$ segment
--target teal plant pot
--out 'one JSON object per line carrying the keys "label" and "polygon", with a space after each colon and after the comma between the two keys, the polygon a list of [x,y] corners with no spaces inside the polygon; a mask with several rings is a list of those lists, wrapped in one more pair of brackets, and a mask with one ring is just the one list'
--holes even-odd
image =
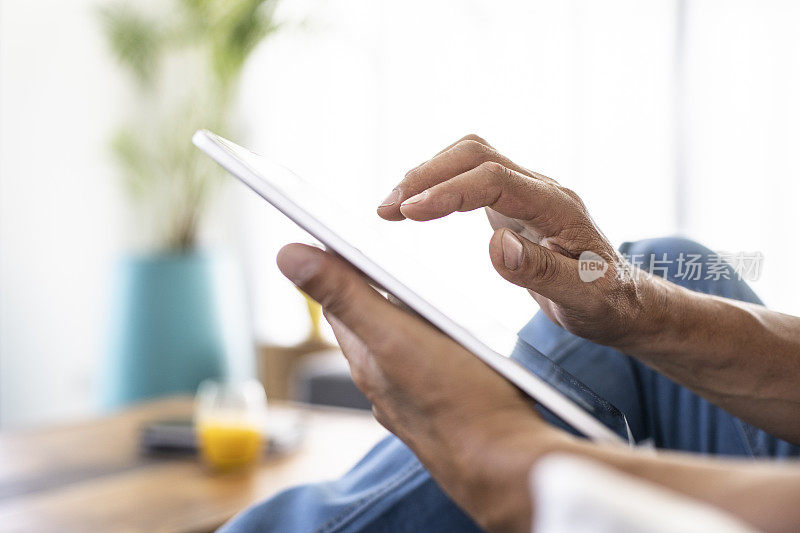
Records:
{"label": "teal plant pot", "polygon": [[111,346],[104,382],[104,407],[111,409],[151,398],[182,393],[194,393],[202,380],[210,378],[249,377],[255,365],[251,338],[240,280],[230,262],[219,257],[197,253],[125,257],[119,264],[111,320]]}

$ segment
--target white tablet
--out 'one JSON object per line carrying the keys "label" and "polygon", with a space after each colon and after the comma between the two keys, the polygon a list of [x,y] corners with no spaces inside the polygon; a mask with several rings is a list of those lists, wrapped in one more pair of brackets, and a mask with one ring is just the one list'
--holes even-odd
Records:
{"label": "white tablet", "polygon": [[193,137],[193,143],[233,175],[295,223],[366,276],[373,284],[389,293],[526,393],[550,414],[554,415],[576,432],[593,440],[620,444],[633,443],[630,430],[623,414],[543,355],[523,342],[517,342],[517,349],[523,348],[536,362],[533,371],[493,349],[471,330],[458,323],[390,273],[390,265],[382,265],[359,250],[354,227],[319,219],[322,198],[309,189],[300,178],[281,166],[207,130],[199,130]]}

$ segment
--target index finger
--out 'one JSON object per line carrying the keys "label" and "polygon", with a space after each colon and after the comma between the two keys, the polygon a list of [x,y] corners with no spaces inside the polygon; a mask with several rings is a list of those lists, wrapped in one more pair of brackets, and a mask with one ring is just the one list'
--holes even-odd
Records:
{"label": "index finger", "polygon": [[390,193],[377,208],[378,215],[387,220],[399,221],[405,219],[399,210],[399,206],[403,201],[417,193],[408,191],[417,189],[412,185],[409,189],[408,178],[418,173],[424,167],[430,167],[432,163],[434,167],[440,166],[440,160],[439,156],[465,143],[473,143],[492,148],[484,139],[474,134],[468,134],[457,141],[447,146],[438,152],[430,159],[424,162],[407,172],[404,178]]}
{"label": "index finger", "polygon": [[576,223],[580,215],[580,205],[571,192],[555,183],[524,175],[495,162],[488,162],[437,185],[409,199],[401,205],[402,213],[411,220],[422,221],[437,219],[458,211],[463,212],[488,207],[508,217],[528,222],[544,235],[554,235],[566,226]]}
{"label": "index finger", "polygon": [[495,162],[525,175],[548,181],[554,181],[549,178],[520,166],[501,154],[485,141],[476,135],[469,135],[445,149],[431,159],[408,172],[404,178],[394,189],[387,199],[377,208],[378,215],[387,220],[401,220],[405,218],[399,207],[403,201],[429,188],[470,170],[486,162]]}

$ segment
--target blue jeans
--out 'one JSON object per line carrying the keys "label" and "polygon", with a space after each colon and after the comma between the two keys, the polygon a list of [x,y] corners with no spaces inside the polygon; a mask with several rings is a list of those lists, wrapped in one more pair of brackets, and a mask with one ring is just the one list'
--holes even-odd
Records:
{"label": "blue jeans", "polygon": [[[711,455],[782,458],[800,455],[800,449],[745,423],[639,362],[613,349],[595,344],[570,334],[539,312],[520,332],[520,338],[552,359],[626,414],[636,441],[651,440],[657,447]],[[305,532],[360,531],[414,532],[481,531],[470,518],[446,496],[408,448],[391,435],[381,442],[347,474],[339,480],[293,488],[247,510],[222,528],[224,532],[255,531]],[[678,254],[701,254],[707,262],[711,251],[689,240],[665,237],[624,244],[621,251],[632,256],[640,254],[669,262],[667,274],[672,281],[697,291],[755,303],[761,303],[751,289],[728,269],[729,279],[707,280],[685,280],[678,276]],[[516,354],[525,365],[524,351]]]}

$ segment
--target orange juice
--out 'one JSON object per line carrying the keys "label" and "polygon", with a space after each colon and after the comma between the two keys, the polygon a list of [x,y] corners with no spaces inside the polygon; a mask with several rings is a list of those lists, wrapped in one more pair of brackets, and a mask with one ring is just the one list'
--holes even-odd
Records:
{"label": "orange juice", "polygon": [[252,463],[260,455],[264,438],[261,432],[253,425],[243,421],[227,420],[216,420],[212,418],[197,422],[197,434],[202,457],[207,464],[216,469],[230,469]]}

